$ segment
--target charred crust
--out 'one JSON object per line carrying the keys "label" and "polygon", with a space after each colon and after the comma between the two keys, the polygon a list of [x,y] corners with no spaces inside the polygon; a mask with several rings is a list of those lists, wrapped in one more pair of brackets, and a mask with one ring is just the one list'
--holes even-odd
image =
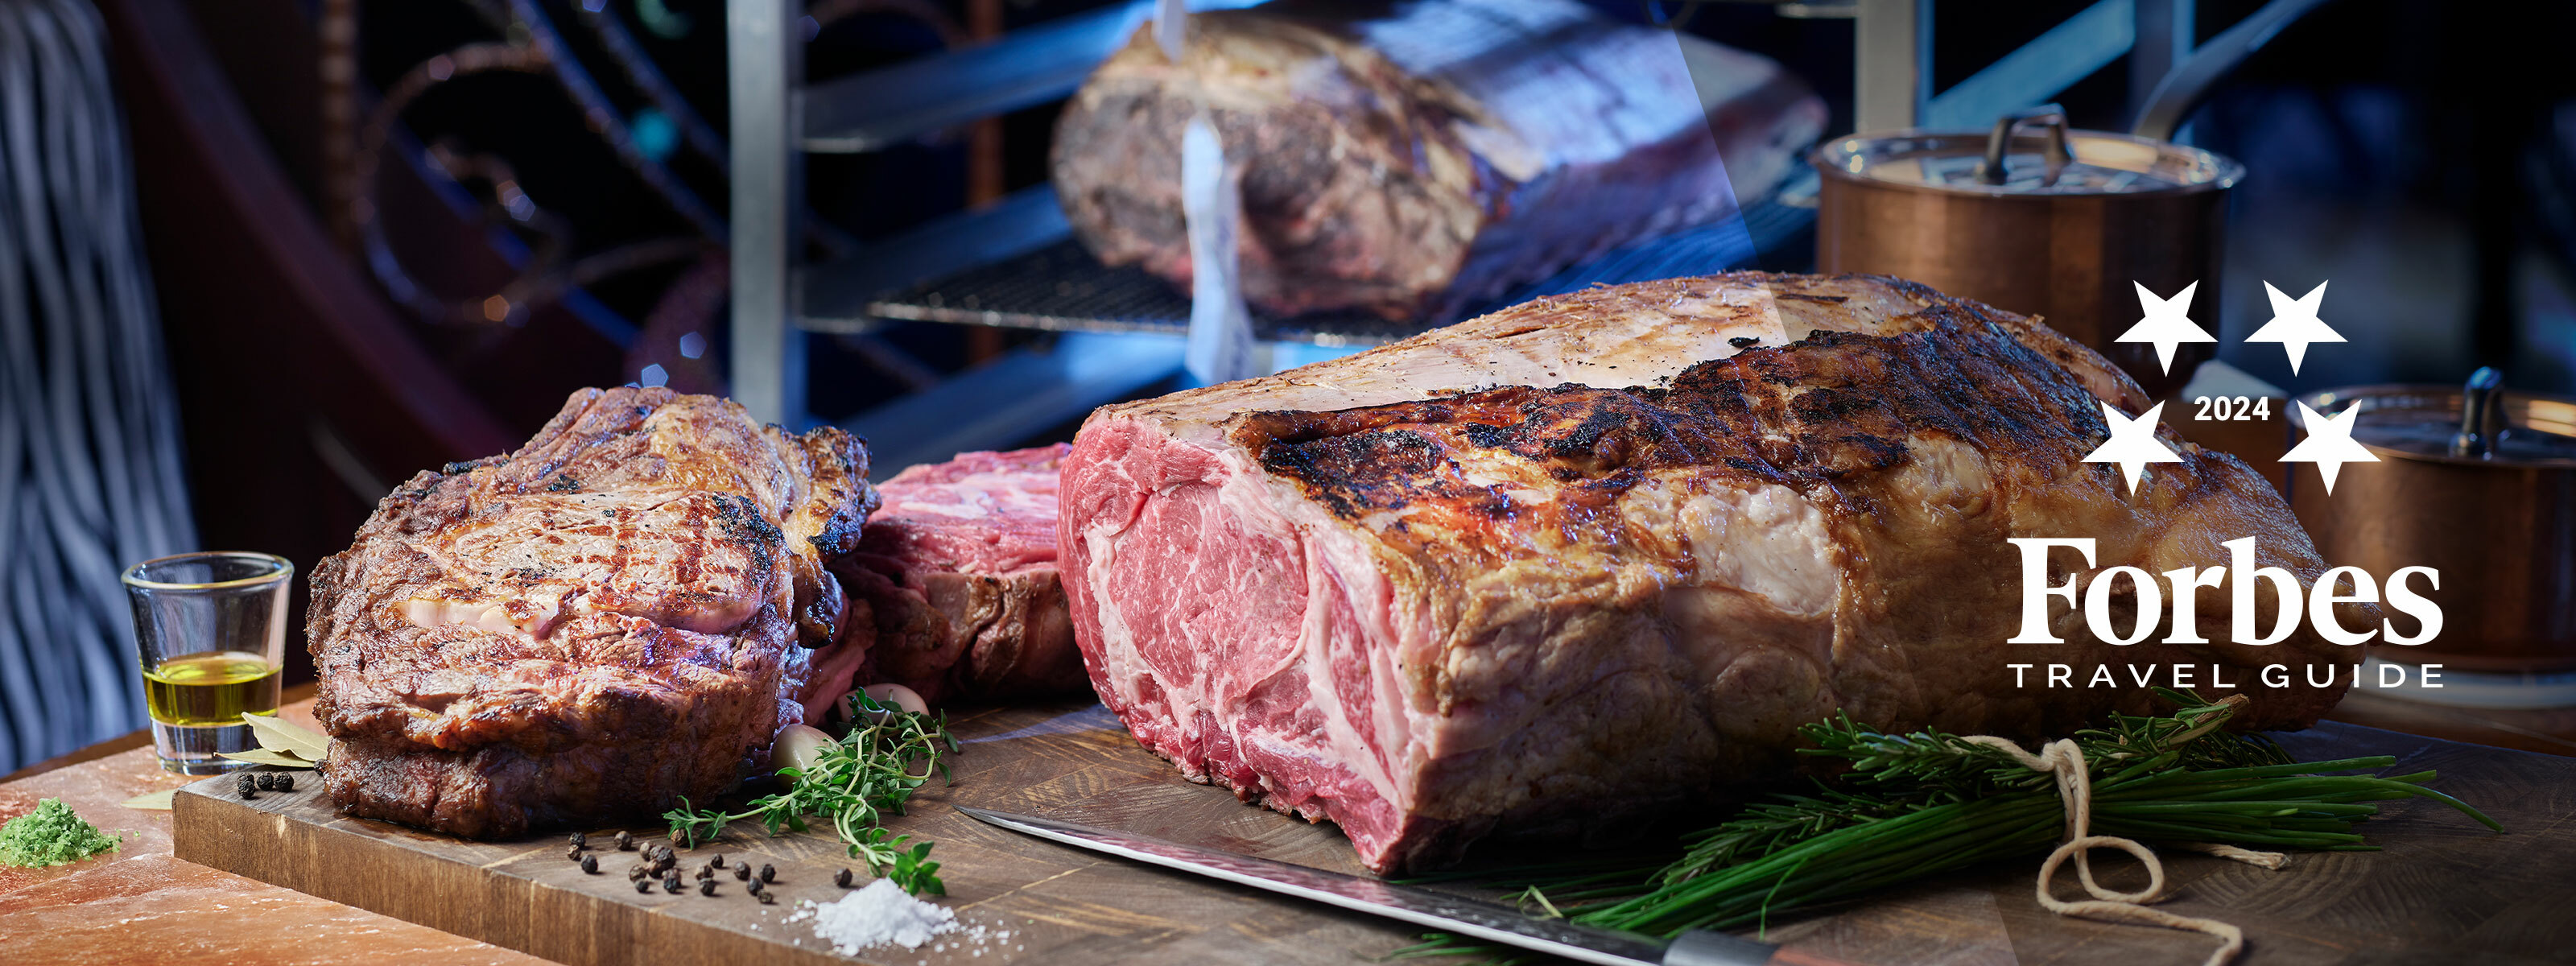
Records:
{"label": "charred crust", "polygon": [[[1572,529],[1604,525],[1622,495],[1658,471],[1685,469],[1784,485],[1862,516],[1875,512],[1877,483],[1913,459],[1912,440],[1932,436],[1962,442],[1993,458],[2019,458],[2039,466],[2074,467],[2104,430],[2090,390],[1977,305],[1928,300],[1895,336],[1824,330],[1786,346],[1758,346],[1692,366],[1661,388],[1509,387],[1390,405],[1326,412],[1265,411],[1239,416],[1230,423],[1229,437],[1255,454],[1263,467],[1345,520],[1386,512],[1385,530],[1430,538],[1440,520],[1467,544],[1496,529],[1475,522],[1536,514]],[[1515,504],[1507,488],[1465,467],[1546,481],[1553,500]],[[2189,468],[2176,467],[2175,479],[2190,486]]]}
{"label": "charred crust", "polygon": [[[557,821],[645,811],[676,796],[709,797],[734,784],[743,745],[771,734],[782,697],[802,688],[805,657],[792,651],[800,618],[828,619],[842,600],[827,581],[800,580],[795,603],[770,597],[737,623],[707,630],[617,609],[618,582],[573,575],[562,549],[594,541],[606,570],[623,574],[631,551],[670,575],[664,599],[691,616],[727,582],[774,588],[773,580],[820,572],[835,548],[848,544],[878,499],[864,479],[865,455],[853,438],[830,430],[792,437],[760,433],[733,404],[652,388],[576,392],[556,416],[514,452],[420,473],[386,496],[346,549],[316,566],[307,616],[307,645],[323,683],[315,713],[335,743],[328,791],[348,811],[468,835],[501,835]],[[422,598],[502,605],[514,623],[546,617],[552,588],[574,585],[607,606],[529,638],[465,625],[414,626],[403,605]],[[542,552],[536,559],[437,550],[495,515],[517,513],[539,522],[510,537]],[[672,540],[643,540],[627,531],[673,513]],[[574,675],[599,676],[574,697],[549,687]],[[667,440],[672,459],[635,458]],[[622,505],[589,494],[643,493]]]}
{"label": "charred crust", "polygon": [[785,535],[760,507],[748,498],[736,494],[716,492],[710,494],[717,509],[717,521],[729,538],[757,545],[765,552],[775,552],[785,544]]}

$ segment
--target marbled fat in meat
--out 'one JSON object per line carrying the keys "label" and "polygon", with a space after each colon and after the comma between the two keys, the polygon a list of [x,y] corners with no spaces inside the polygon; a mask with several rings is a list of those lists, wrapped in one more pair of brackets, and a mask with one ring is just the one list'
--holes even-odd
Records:
{"label": "marbled fat in meat", "polygon": [[[2277,645],[2106,645],[2063,605],[2054,610],[2059,645],[2012,645],[2022,610],[2016,537],[2094,537],[2100,567],[2226,566],[2225,540],[2256,537],[2259,562],[2312,582],[2324,568],[2276,490],[2237,460],[2160,435],[2179,454],[2131,494],[2115,466],[2081,461],[2106,435],[2100,403],[2142,413],[2144,393],[2099,356],[2032,320],[1887,278],[1746,274],[1631,284],[1540,300],[1368,352],[1255,379],[1103,408],[1086,421],[1064,466],[1058,531],[1075,630],[1095,688],[1143,745],[1198,779],[1274,808],[1340,824],[1368,866],[1387,871],[1441,864],[1497,829],[1613,831],[1646,814],[1744,791],[1788,775],[1799,726],[1841,711],[1880,726],[2038,738],[2097,723],[2103,713],[2158,710],[2145,687],[2017,688],[2008,662],[2065,662],[2084,680],[2099,666],[2180,662],[2224,666],[2253,703],[2236,725],[2298,728],[2333,706],[2344,686],[2308,687],[2309,673],[2344,681],[2360,654],[2303,630]],[[2213,586],[2196,597],[2199,633],[2226,642],[2231,597]],[[2252,668],[2289,664],[2289,687],[2262,687]]]}
{"label": "marbled fat in meat", "polygon": [[1058,444],[1016,451],[964,453],[947,462],[910,467],[878,486],[884,504],[870,520],[857,551],[834,566],[859,607],[854,634],[871,633],[868,675],[905,684],[935,702],[949,697],[1002,698],[1082,691],[1087,687],[1059,580],[1055,525],[1059,466],[1069,447]]}

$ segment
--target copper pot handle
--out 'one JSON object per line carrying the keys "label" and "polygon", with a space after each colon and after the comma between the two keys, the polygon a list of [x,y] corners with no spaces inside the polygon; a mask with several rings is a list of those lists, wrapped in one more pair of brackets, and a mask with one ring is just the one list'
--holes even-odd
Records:
{"label": "copper pot handle", "polygon": [[2461,396],[2462,414],[2459,429],[2451,441],[2450,453],[2456,457],[2489,458],[2504,425],[2500,372],[2492,367],[2481,367],[2467,379]]}
{"label": "copper pot handle", "polygon": [[2066,135],[2067,120],[2064,110],[2058,104],[2044,104],[2009,113],[1999,118],[1991,132],[1984,157],[1976,172],[1978,179],[1986,185],[2003,185],[2007,179],[2005,157],[2012,135],[2024,125],[2042,125],[2045,139],[2043,186],[2054,186],[2071,157]]}

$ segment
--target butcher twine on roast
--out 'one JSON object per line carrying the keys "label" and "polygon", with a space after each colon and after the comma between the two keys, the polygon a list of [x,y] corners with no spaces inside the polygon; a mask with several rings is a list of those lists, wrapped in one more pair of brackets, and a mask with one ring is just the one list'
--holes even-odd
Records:
{"label": "butcher twine on roast", "polygon": [[721,399],[634,387],[575,392],[562,411],[517,452],[418,474],[384,499],[348,548],[314,571],[307,638],[321,678],[316,715],[333,740],[323,771],[327,791],[347,812],[473,837],[511,837],[544,825],[656,814],[684,795],[701,803],[734,785],[746,761],[765,752],[778,726],[803,718],[813,687],[814,649],[836,641],[847,605],[825,562],[851,548],[875,500],[861,443],[828,426],[800,436],[753,421],[739,405]]}
{"label": "butcher twine on roast", "polygon": [[[1248,800],[1341,825],[1369,867],[1386,871],[1442,864],[1494,829],[1603,830],[1634,816],[1785,776],[1800,726],[1839,711],[1875,725],[2037,738],[2157,706],[2144,687],[2016,688],[2008,662],[2070,663],[2081,682],[2100,664],[2220,664],[2252,704],[2235,722],[2253,728],[2301,727],[2332,706],[2344,686],[2306,687],[2309,665],[2346,671],[2360,655],[2303,631],[2267,648],[2224,643],[2113,648],[2094,639],[2079,614],[2055,604],[2057,645],[2011,645],[2023,609],[2016,537],[2094,537],[2099,567],[2225,566],[2223,541],[2256,537],[2259,561],[2313,582],[2322,564],[2277,492],[2240,461],[2161,435],[2183,460],[2155,466],[2132,496],[2116,465],[2081,462],[2107,435],[2098,400],[2137,414],[2148,400],[2104,359],[2033,321],[1888,278],[1742,274],[1613,286],[1534,302],[1348,358],[1096,411],[1064,467],[1059,533],[1077,637],[1097,691],[1148,749]],[[2230,595],[2212,586],[2196,596],[2201,635],[2227,641]],[[2134,588],[2118,585],[2115,627],[2134,622]],[[2250,669],[2286,663],[2290,687],[2264,686]]]}

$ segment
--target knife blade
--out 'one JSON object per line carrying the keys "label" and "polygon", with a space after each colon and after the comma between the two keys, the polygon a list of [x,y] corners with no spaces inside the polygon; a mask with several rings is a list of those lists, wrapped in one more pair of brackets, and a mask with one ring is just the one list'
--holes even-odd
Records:
{"label": "knife blade", "polygon": [[1669,943],[1652,937],[1527,916],[1506,906],[1380,880],[1199,847],[1054,819],[959,806],[957,810],[988,824],[1072,846],[1497,943],[1605,966],[1760,966],[1771,963],[1823,964],[1829,962],[1795,954],[1782,955],[1776,946],[1717,932],[1689,931]]}

